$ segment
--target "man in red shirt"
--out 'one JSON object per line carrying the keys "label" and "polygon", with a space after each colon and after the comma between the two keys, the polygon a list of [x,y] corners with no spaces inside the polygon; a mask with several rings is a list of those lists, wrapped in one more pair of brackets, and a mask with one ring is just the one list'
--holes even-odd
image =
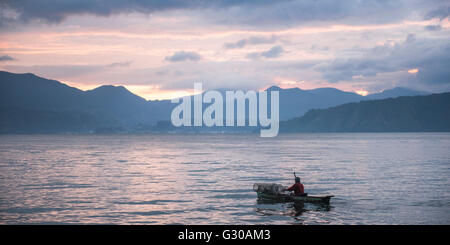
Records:
{"label": "man in red shirt", "polygon": [[294,191],[294,195],[297,196],[305,196],[308,194],[304,193],[304,187],[302,183],[301,184],[300,179],[299,177],[295,177],[295,184],[290,187],[284,190],[290,191]]}

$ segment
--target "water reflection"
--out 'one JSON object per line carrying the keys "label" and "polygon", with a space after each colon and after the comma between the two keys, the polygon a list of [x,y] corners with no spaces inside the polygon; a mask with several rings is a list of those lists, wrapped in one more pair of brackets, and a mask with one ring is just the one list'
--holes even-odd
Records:
{"label": "water reflection", "polygon": [[255,211],[260,215],[269,216],[278,215],[294,217],[295,218],[301,216],[306,212],[327,212],[331,211],[333,207],[327,203],[315,203],[293,202],[281,202],[269,199],[257,198],[257,202],[258,206]]}
{"label": "water reflection", "polygon": [[[41,224],[45,223],[90,224],[367,224],[450,224],[450,167],[450,134],[406,134],[313,134],[283,135],[273,138],[261,138],[257,135],[116,135],[106,136],[71,135],[0,135],[0,224]],[[291,184],[293,171],[298,171],[308,193],[320,195],[335,195],[329,206],[306,203],[302,205],[256,201],[256,193],[251,189],[255,182]]]}

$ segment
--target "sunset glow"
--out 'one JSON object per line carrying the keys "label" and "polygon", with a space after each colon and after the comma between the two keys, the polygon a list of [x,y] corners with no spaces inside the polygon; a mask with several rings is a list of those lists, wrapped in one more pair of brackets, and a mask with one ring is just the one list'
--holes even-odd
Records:
{"label": "sunset glow", "polygon": [[356,90],[355,93],[356,93],[363,96],[367,96],[368,95],[368,91],[364,90]]}
{"label": "sunset glow", "polygon": [[[322,10],[334,8],[327,3],[315,3],[292,1],[288,3],[256,4],[225,3],[227,7],[219,6],[188,7],[162,4],[144,3],[141,10],[131,11],[113,5],[111,15],[80,3],[79,10],[56,13],[33,12],[33,8],[22,9],[12,4],[6,5],[5,15],[4,24],[0,26],[0,70],[18,73],[33,73],[40,76],[65,82],[84,90],[107,84],[124,86],[145,99],[165,99],[190,90],[194,82],[201,81],[210,89],[221,88],[260,89],[272,86],[309,88],[332,87],[346,91],[358,91],[361,95],[381,89],[388,89],[398,86],[443,91],[450,88],[448,82],[431,81],[421,76],[414,78],[408,74],[429,73],[433,79],[445,79],[446,69],[444,63],[437,61],[435,57],[447,57],[450,26],[448,18],[415,16],[425,16],[434,10],[434,6],[422,4],[421,8],[409,10],[415,15],[402,13],[407,10],[397,9],[382,4],[373,10],[363,3],[354,2],[361,7],[358,13],[346,8],[342,10],[349,18],[323,15]],[[320,20],[306,16],[299,18],[298,11],[318,14]],[[387,10],[399,13],[386,15],[381,22],[375,20]],[[257,7],[259,15],[249,14],[247,7]],[[297,13],[290,15],[270,14],[275,10],[286,13]],[[364,16],[365,21],[354,21]],[[428,61],[436,65],[428,66]],[[415,53],[424,54],[418,57]],[[360,91],[363,85],[366,90]]]}

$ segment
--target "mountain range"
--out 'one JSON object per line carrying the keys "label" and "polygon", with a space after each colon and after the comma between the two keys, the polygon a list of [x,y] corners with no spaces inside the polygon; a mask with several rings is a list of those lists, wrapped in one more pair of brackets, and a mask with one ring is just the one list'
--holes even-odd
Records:
{"label": "mountain range", "polygon": [[[169,100],[158,100],[148,101],[132,93],[122,86],[105,85],[91,90],[84,91],[64,84],[58,81],[46,79],[29,73],[18,74],[0,71],[0,133],[50,133],[73,132],[95,132],[126,131],[130,129],[150,129],[159,122],[169,121],[171,112],[176,105]],[[273,85],[267,91],[280,91],[280,120],[287,120],[300,117],[312,109],[323,109],[348,103],[397,97],[402,96],[424,95],[427,93],[401,88],[397,88],[366,96],[331,88],[323,88],[308,90],[304,90],[297,88],[283,89]]]}

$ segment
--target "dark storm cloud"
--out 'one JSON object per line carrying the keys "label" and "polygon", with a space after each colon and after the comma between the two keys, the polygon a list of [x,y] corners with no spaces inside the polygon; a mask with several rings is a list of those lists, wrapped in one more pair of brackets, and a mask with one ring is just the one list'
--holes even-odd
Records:
{"label": "dark storm cloud", "polygon": [[273,35],[269,37],[259,36],[254,36],[244,39],[242,39],[236,42],[232,43],[225,43],[224,46],[227,49],[231,49],[242,48],[247,45],[267,44],[271,44],[276,42],[278,38],[274,35]]}
{"label": "dark storm cloud", "polygon": [[11,61],[16,60],[14,58],[8,55],[2,55],[4,56],[0,56],[0,62],[3,61]]}
{"label": "dark storm cloud", "polygon": [[276,58],[282,55],[285,51],[282,47],[283,46],[277,45],[279,46],[275,46],[270,49],[266,51],[260,52],[255,52],[247,54],[247,56],[245,56],[249,59],[270,58]]}
{"label": "dark storm cloud", "polygon": [[405,71],[411,69],[418,69],[417,78],[420,83],[431,84],[450,84],[450,71],[448,68],[450,64],[450,44],[445,40],[418,39],[413,35],[409,35],[403,43],[392,45],[389,43],[385,45],[375,47],[364,54],[361,58],[343,59],[336,59],[329,63],[315,66],[329,82],[350,81],[356,76],[373,77],[380,73],[401,71]]}
{"label": "dark storm cloud", "polygon": [[[38,1],[28,0],[0,0],[0,6],[4,11],[0,12],[1,23],[19,21],[29,22],[33,20],[43,20],[50,23],[58,23],[70,16],[87,14],[101,16],[109,16],[114,14],[138,12],[146,14],[169,10],[204,10],[206,11],[191,13],[201,18],[207,18],[214,23],[259,26],[269,26],[292,25],[307,22],[314,22],[335,21],[351,23],[359,22],[372,23],[389,22],[401,20],[419,9],[425,18],[443,18],[448,17],[448,4],[437,0],[431,1],[409,0],[368,0],[364,1],[356,0],[337,1],[333,0],[280,0],[276,1],[264,0],[193,0],[189,1],[183,0],[148,1],[140,0],[99,0],[95,1],[89,0],[42,0]],[[9,11],[16,13],[16,17],[9,17],[5,13]]]}
{"label": "dark storm cloud", "polygon": [[179,51],[170,56],[165,57],[165,60],[170,62],[174,62],[191,61],[198,61],[202,58],[199,54],[195,52]]}

